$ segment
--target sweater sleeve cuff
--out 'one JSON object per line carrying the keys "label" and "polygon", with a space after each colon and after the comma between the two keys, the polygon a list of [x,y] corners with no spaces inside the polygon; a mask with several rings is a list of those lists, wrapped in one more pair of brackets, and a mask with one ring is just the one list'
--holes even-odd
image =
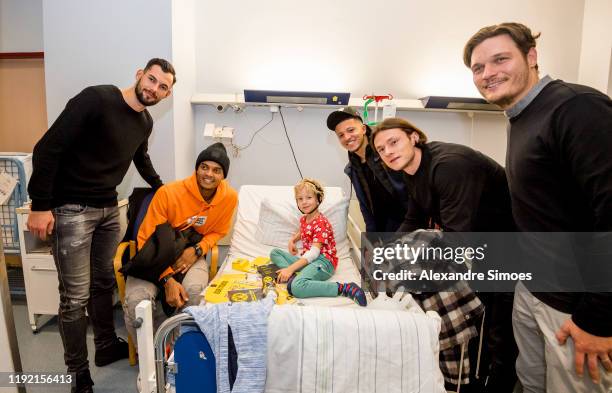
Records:
{"label": "sweater sleeve cuff", "polygon": [[31,207],[31,211],[47,211],[51,210],[52,207],[51,200],[41,199],[33,199],[32,202]]}
{"label": "sweater sleeve cuff", "polygon": [[163,186],[163,182],[158,177],[157,181],[153,182],[153,184],[150,184],[153,190],[153,191],[157,191],[159,188]]}
{"label": "sweater sleeve cuff", "polygon": [[593,304],[587,305],[585,304],[578,308],[572,315],[572,321],[581,329],[590,334],[600,337],[612,337],[612,318],[609,314],[609,310],[603,310],[597,305]]}
{"label": "sweater sleeve cuff", "polygon": [[208,244],[203,238],[199,243],[200,246],[202,250],[202,255],[205,256],[206,256],[209,251],[210,251],[211,247],[210,248]]}
{"label": "sweater sleeve cuff", "polygon": [[171,266],[165,269],[163,273],[159,276],[158,280],[160,280],[165,277],[169,275],[171,275],[175,273],[175,272]]}

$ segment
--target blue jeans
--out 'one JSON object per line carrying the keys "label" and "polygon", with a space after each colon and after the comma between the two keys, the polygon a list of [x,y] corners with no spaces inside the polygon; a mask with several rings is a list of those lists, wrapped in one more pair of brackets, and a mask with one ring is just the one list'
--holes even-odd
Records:
{"label": "blue jeans", "polygon": [[120,238],[119,211],[117,207],[97,208],[76,204],[66,204],[53,209],[55,224],[52,236],[52,250],[59,278],[60,303],[58,316],[60,333],[63,341],[65,362],[69,372],[77,372],[88,369],[86,338],[87,321],[85,312],[86,308],[93,327],[95,348],[99,350],[109,346],[116,340],[114,324],[112,297],[116,281],[114,275],[113,260]]}
{"label": "blue jeans", "polygon": [[[330,282],[326,281],[334,274],[334,268],[331,262],[321,254],[317,258],[301,269],[299,274],[295,278],[291,284],[291,293],[297,298],[320,297],[334,297],[338,296],[338,284],[335,282]],[[286,268],[302,257],[294,255],[280,249],[273,249],[270,254],[270,258],[273,263],[280,268]]]}

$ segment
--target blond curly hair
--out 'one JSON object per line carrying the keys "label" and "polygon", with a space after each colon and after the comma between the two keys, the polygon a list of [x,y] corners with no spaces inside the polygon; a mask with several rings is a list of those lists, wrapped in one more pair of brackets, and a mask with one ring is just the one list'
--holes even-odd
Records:
{"label": "blond curly hair", "polygon": [[320,203],[323,201],[325,192],[323,187],[320,182],[314,179],[308,178],[304,178],[298,182],[294,187],[294,194],[297,198],[297,192],[302,189],[306,188],[314,193]]}

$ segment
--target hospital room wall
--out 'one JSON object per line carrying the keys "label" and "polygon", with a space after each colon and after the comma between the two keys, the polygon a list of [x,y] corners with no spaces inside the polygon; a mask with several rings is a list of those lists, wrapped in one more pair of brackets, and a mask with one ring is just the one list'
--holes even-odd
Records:
{"label": "hospital room wall", "polygon": [[462,60],[462,49],[467,39],[482,26],[507,21],[519,21],[543,33],[537,44],[541,54],[539,61],[541,69],[563,79],[576,81],[578,74],[585,0],[471,0],[459,2],[446,0],[423,1],[417,0],[389,0],[379,4],[364,0],[353,0],[293,2],[269,0],[264,3],[245,0],[237,0],[230,2],[200,1],[196,8],[197,29],[196,52],[198,68],[197,92],[218,93],[240,92],[244,89],[348,91],[355,97],[370,93],[383,94],[392,93],[398,98],[416,98],[429,95],[478,96]]}
{"label": "hospital room wall", "polygon": [[[44,82],[44,62],[42,58],[23,58],[27,52],[43,52],[42,9],[42,0],[26,0],[22,1],[8,0],[0,0],[0,51],[2,58],[0,62],[0,151],[6,152],[10,151],[31,152],[34,145],[45,131],[47,122]],[[20,58],[5,58],[7,53],[16,53],[25,54]]]}
{"label": "hospital room wall", "polygon": [[[469,73],[461,62],[461,50],[467,37],[482,25],[507,20],[521,21],[544,33],[539,43],[541,72],[570,81],[602,80],[598,66],[601,56],[585,56],[586,49],[602,46],[586,36],[596,29],[611,29],[603,15],[609,15],[612,5],[605,0],[554,0],[509,2],[476,0],[459,3],[439,0],[425,4],[416,1],[390,0],[382,7],[374,7],[364,0],[329,2],[318,0],[302,3],[273,0],[255,5],[246,0],[230,2],[158,0],[110,1],[104,2],[69,0],[46,2],[31,0],[4,0],[25,8],[31,1],[43,8],[47,106],[49,124],[54,121],[68,99],[89,84],[106,83],[126,86],[133,82],[133,73],[145,59],[154,56],[169,57],[177,67],[179,80],[172,98],[151,109],[156,122],[149,149],[152,159],[165,182],[191,173],[196,154],[210,142],[201,136],[205,122],[236,127],[236,144],[245,145],[255,130],[269,119],[270,113],[265,109],[248,108],[244,114],[218,113],[209,106],[193,106],[187,102],[192,93],[232,93],[247,88],[265,88],[323,90],[334,89],[350,91],[355,96],[373,92],[379,94],[393,93],[397,98],[413,98],[433,94],[476,96]],[[288,129],[304,174],[322,178],[328,184],[349,184],[342,172],[347,156],[323,125],[329,109],[284,109]],[[233,159],[230,180],[235,186],[248,183],[286,184],[295,182],[297,174],[277,113],[275,121],[256,137],[251,147]],[[503,162],[505,153],[505,123],[501,115],[477,114],[472,121],[466,114],[409,112],[404,111],[397,114],[408,118],[428,132],[430,138],[469,144]],[[143,184],[133,168],[120,188],[120,195],[125,196],[134,184]],[[40,21],[19,19],[23,12],[15,12],[9,19],[40,29]],[[27,50],[27,35],[19,34],[16,46]]]}
{"label": "hospital room wall", "polygon": [[[301,112],[294,108],[282,108],[285,124],[294,149],[297,160],[303,175],[320,179],[327,186],[342,186],[348,194],[350,190],[350,183],[343,170],[347,162],[347,153],[340,146],[334,133],[328,130],[325,125],[326,117],[333,109],[306,108]],[[280,116],[276,113],[272,122],[255,137],[250,147],[240,151],[238,157],[231,155],[230,183],[236,187],[245,184],[291,185],[297,182],[299,174],[285,134]],[[505,122],[502,114],[475,114],[472,132],[472,119],[465,113],[440,113],[405,111],[399,111],[398,116],[407,118],[417,126],[426,131],[431,140],[438,140],[469,145],[488,154],[502,164],[505,156]],[[244,146],[248,144],[254,132],[271,119],[272,114],[265,108],[246,107],[245,112],[236,114],[230,111],[219,113],[209,105],[196,108],[196,152],[211,143],[211,139],[202,137],[203,123],[207,122],[236,128],[234,144]],[[227,144],[228,154],[233,154],[233,149]]]}
{"label": "hospital room wall", "polygon": [[43,50],[42,0],[23,0],[19,1],[11,0],[0,0],[0,52],[39,52]]}
{"label": "hospital room wall", "polygon": [[[43,14],[47,108],[49,125],[53,123],[70,98],[77,94],[87,85],[113,84],[121,88],[134,84],[136,70],[145,66],[144,62],[153,57],[172,59],[172,3],[166,0],[109,0],[102,2],[97,1],[63,0],[61,1],[43,1]],[[156,122],[149,143],[149,152],[158,172],[165,182],[175,179],[175,158],[173,122],[173,97],[149,109]],[[132,165],[119,189],[120,196],[125,197],[134,186],[145,184]]]}
{"label": "hospital room wall", "polygon": [[584,27],[583,28],[579,75],[579,83],[593,87],[603,92],[607,92],[608,95],[612,95],[612,25],[610,22],[612,19],[612,2],[609,0],[587,0],[585,3]]}
{"label": "hospital room wall", "polygon": [[[570,81],[578,82],[585,1],[570,0],[517,1],[511,2],[476,0],[465,2],[438,1],[430,2],[391,0],[378,7],[364,0],[330,2],[322,0],[289,4],[280,0],[267,1],[264,13],[260,5],[244,0],[238,0],[231,3],[200,1],[196,7],[196,62],[198,71],[196,90],[200,93],[238,93],[245,89],[348,91],[356,98],[366,94],[392,94],[398,98],[416,98],[429,95],[480,96],[473,85],[470,72],[462,63],[462,50],[466,40],[481,26],[506,21],[520,21],[544,33],[538,41],[540,73]],[[307,108],[300,112],[293,108],[283,108],[287,129],[303,175],[319,178],[329,185],[339,185],[349,190],[350,184],[342,170],[347,161],[345,152],[324,124],[330,109]],[[506,145],[506,121],[501,114],[477,114],[472,118],[463,113],[400,111],[397,115],[407,118],[427,133],[431,139],[469,145],[489,155],[503,165]],[[274,121],[256,136],[251,146],[232,159],[230,182],[237,187],[243,184],[293,184],[299,177],[280,118],[276,113]],[[247,107],[245,113],[218,113],[210,105],[195,106],[195,155],[212,141],[201,136],[206,122],[236,128],[234,144],[245,146],[255,131],[270,119],[271,113],[265,108]]]}
{"label": "hospital room wall", "polygon": [[195,27],[196,21],[194,12],[196,0],[172,0],[172,61],[178,73],[178,82],[173,88],[173,94],[174,146],[175,178],[185,177],[193,171],[194,165],[193,147],[195,143],[194,109],[190,102],[191,97],[195,92],[197,72],[195,57],[195,46],[196,34]]}

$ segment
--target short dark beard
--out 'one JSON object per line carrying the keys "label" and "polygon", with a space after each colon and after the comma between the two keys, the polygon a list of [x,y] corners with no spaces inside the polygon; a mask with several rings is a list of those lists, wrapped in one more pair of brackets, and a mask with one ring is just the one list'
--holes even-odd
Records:
{"label": "short dark beard", "polygon": [[141,105],[146,106],[152,106],[158,103],[159,99],[152,102],[148,101],[146,101],[143,94],[143,90],[140,84],[141,80],[140,78],[137,82],[135,89],[135,94],[137,99],[140,103]]}

